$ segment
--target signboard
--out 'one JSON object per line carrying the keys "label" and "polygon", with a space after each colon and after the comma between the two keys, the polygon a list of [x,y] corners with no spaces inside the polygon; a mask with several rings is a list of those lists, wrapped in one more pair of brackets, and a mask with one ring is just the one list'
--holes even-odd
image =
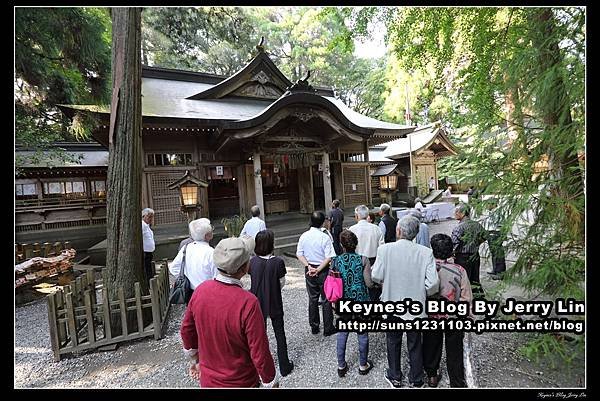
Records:
{"label": "signboard", "polygon": [[355,191],[356,191],[357,187],[356,188],[356,184],[352,184],[352,190]]}
{"label": "signboard", "polygon": [[223,166],[216,166],[216,173],[218,176],[222,176],[223,174]]}
{"label": "signboard", "polygon": [[323,171],[323,165],[324,164],[320,163],[318,165],[318,171]]}
{"label": "signboard", "polygon": [[273,170],[275,172],[273,173],[278,173],[279,171],[279,169],[276,165]]}

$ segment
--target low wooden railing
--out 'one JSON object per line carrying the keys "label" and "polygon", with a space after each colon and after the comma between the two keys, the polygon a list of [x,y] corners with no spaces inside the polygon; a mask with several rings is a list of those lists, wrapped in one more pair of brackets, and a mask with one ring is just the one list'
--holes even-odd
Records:
{"label": "low wooden railing", "polygon": [[[169,299],[169,276],[168,269],[165,264],[150,281],[150,295],[142,295],[139,281],[134,284],[135,297],[125,299],[123,288],[118,288],[116,300],[109,300],[108,289],[103,284],[103,280],[96,281],[94,271],[90,270],[56,292],[48,296],[48,315],[51,343],[55,361],[59,361],[63,354],[72,353],[145,337],[152,336],[156,339],[162,338],[170,306]],[[136,311],[137,331],[130,332],[127,323],[127,316],[129,311]],[[114,335],[110,319],[116,316],[120,321],[121,331],[118,335]],[[147,308],[152,310],[152,321],[148,325],[144,325],[144,312]],[[99,301],[97,297],[99,291],[101,296]]]}

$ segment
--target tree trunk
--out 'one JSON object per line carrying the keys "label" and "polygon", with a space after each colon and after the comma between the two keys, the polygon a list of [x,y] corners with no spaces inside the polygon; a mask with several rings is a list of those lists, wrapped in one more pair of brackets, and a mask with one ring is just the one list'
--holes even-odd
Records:
{"label": "tree trunk", "polygon": [[[556,27],[552,8],[536,8],[530,10],[529,19],[531,30],[532,44],[538,51],[538,70],[540,74],[552,74],[551,79],[547,79],[542,89],[536,93],[536,106],[541,113],[545,129],[553,131],[553,138],[546,151],[549,158],[549,162],[554,178],[562,183],[554,189],[560,197],[573,200],[584,196],[582,173],[577,156],[576,137],[571,115],[571,102],[562,75],[557,71],[561,71],[562,56],[557,39],[554,35]],[[584,210],[577,210],[580,227],[580,234],[584,234]]]}
{"label": "tree trunk", "polygon": [[[110,299],[116,300],[119,288],[123,289],[125,298],[134,297],[134,282],[140,282],[142,293],[148,293],[148,285],[144,277],[142,261],[141,212],[142,145],[141,130],[142,111],[141,105],[141,8],[112,8],[112,74],[113,90],[109,134],[109,159],[107,181],[107,247],[105,284],[108,288]],[[129,326],[133,329],[136,325],[128,315]],[[121,326],[115,319],[111,324]]]}

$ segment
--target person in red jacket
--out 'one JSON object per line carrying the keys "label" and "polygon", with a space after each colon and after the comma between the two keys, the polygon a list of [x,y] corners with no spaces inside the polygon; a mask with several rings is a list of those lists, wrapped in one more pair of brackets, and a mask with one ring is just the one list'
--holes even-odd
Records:
{"label": "person in red jacket", "polygon": [[215,279],[206,281],[197,287],[187,307],[180,331],[183,342],[184,353],[190,360],[189,374],[198,379],[201,387],[260,387],[278,387],[279,378],[271,353],[263,317],[258,299],[250,292],[243,289],[240,279],[248,273],[250,255],[254,247],[254,240],[250,238],[228,238],[219,242],[213,253],[214,262],[220,272]]}

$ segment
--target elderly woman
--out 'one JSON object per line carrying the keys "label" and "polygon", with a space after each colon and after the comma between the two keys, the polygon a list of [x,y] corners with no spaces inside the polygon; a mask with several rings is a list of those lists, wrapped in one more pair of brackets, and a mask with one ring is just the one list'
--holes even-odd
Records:
{"label": "elderly woman", "polygon": [[175,276],[179,275],[181,268],[184,268],[184,273],[190,282],[191,288],[194,289],[204,281],[213,279],[218,273],[216,267],[213,262],[213,253],[214,249],[208,244],[213,237],[213,228],[209,219],[202,218],[193,221],[189,223],[189,227],[190,235],[193,241],[181,248],[173,261],[169,266],[170,273]]}
{"label": "elderly woman", "polygon": [[421,198],[417,197],[416,199],[415,197],[415,209],[419,210],[419,211],[425,208],[426,207],[422,202]]}
{"label": "elderly woman", "polygon": [[411,209],[408,214],[420,221],[419,227],[419,231],[414,241],[419,244],[431,248],[430,244],[429,229],[427,224],[423,222],[424,219],[422,214],[419,210],[415,209]]}
{"label": "elderly woman", "polygon": [[[354,233],[348,230],[344,230],[340,235],[340,242],[343,249],[344,253],[333,258],[332,266],[333,270],[338,271],[341,275],[343,283],[343,299],[362,302],[370,300],[368,287],[372,287],[370,263],[368,258],[356,253],[356,248],[358,244],[358,238]],[[368,374],[373,367],[372,361],[368,360],[368,356],[369,342],[368,333],[357,333],[359,345],[359,374],[364,375]],[[339,331],[337,337],[338,377],[344,377],[349,369],[345,359],[346,348],[349,332],[345,332]]]}

